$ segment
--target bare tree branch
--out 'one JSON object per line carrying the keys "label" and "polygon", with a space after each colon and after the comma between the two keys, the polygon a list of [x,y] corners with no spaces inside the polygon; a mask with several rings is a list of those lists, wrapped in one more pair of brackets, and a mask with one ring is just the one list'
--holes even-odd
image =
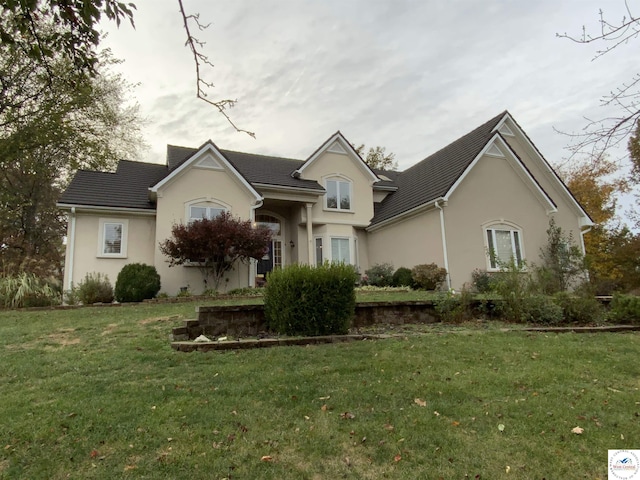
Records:
{"label": "bare tree branch", "polygon": [[[581,132],[565,132],[554,129],[559,133],[570,137],[572,142],[567,148],[571,153],[569,161],[578,153],[586,153],[594,158],[600,159],[607,150],[625,144],[634,131],[640,118],[640,73],[636,73],[630,81],[625,82],[600,99],[600,105],[618,112],[598,120],[586,118],[587,123]],[[583,25],[582,35],[555,34],[560,38],[564,38],[580,44],[603,43],[605,47],[597,51],[592,61],[606,54],[636,38],[640,35],[640,17],[633,14],[627,0],[624,1],[626,13],[619,22],[607,20],[603,11],[599,10],[599,20],[600,28],[599,33],[591,35]]]}
{"label": "bare tree branch", "polygon": [[211,24],[203,25],[199,19],[199,14],[187,15],[184,8],[182,0],[178,0],[179,5],[187,38],[185,45],[189,47],[194,59],[196,74],[196,97],[200,99],[216,108],[227,120],[232,127],[238,132],[243,132],[255,138],[255,133],[238,127],[232,120],[226,110],[233,107],[237,102],[237,100],[226,99],[214,101],[209,99],[205,90],[214,87],[213,83],[205,81],[201,75],[201,71],[204,66],[214,67],[210,60],[198,49],[205,45],[205,42],[201,41],[192,34],[189,23],[192,22],[201,31],[205,30]]}

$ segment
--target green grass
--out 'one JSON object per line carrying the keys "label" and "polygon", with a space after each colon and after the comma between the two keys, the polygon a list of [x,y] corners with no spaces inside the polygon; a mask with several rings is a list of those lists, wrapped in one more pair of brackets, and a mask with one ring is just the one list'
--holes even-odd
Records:
{"label": "green grass", "polygon": [[[408,331],[405,337],[347,344],[188,354],[172,351],[169,344],[170,328],[193,315],[194,303],[32,312],[0,312],[0,399],[0,478],[59,479],[178,478],[201,479],[381,479],[607,479],[607,449],[636,448],[640,445],[640,334],[544,334],[503,331],[488,324],[421,328],[422,336]],[[581,436],[570,432],[576,425],[585,429]]]}

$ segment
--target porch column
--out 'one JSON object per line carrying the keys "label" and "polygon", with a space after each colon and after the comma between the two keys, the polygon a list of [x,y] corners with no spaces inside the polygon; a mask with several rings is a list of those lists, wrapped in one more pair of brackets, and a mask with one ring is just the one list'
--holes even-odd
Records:
{"label": "porch column", "polygon": [[306,203],[306,223],[307,231],[308,253],[308,264],[313,266],[313,261],[314,257],[313,252],[313,242],[312,219],[312,211],[313,203]]}

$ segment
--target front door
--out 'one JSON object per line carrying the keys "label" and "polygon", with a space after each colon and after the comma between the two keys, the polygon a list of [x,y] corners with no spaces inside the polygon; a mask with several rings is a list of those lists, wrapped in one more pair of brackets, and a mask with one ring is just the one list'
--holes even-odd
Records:
{"label": "front door", "polygon": [[257,266],[257,274],[266,277],[267,274],[273,270],[273,259],[274,243],[273,241],[269,243],[269,249],[262,258],[258,261]]}

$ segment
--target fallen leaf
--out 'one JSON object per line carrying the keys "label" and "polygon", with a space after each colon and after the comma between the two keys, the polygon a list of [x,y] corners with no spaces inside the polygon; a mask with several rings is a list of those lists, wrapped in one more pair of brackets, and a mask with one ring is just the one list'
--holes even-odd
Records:
{"label": "fallen leaf", "polygon": [[396,462],[399,462],[402,458],[400,454],[398,454],[394,457],[394,461]]}
{"label": "fallen leaf", "polygon": [[351,419],[355,418],[355,414],[354,414],[350,412],[345,412],[341,414],[341,418],[346,420],[347,419]]}
{"label": "fallen leaf", "polygon": [[498,430],[501,432],[503,432],[505,429],[505,425],[503,424],[499,424],[498,426]]}
{"label": "fallen leaf", "polygon": [[388,424],[388,423],[384,425],[384,428],[389,431],[393,431],[394,430],[394,426],[390,424]]}
{"label": "fallen leaf", "polygon": [[624,436],[622,433],[620,436],[621,440],[624,440]]}
{"label": "fallen leaf", "polygon": [[99,452],[95,449],[91,451],[90,456],[92,458],[96,458],[99,454]]}
{"label": "fallen leaf", "polygon": [[440,416],[440,413],[436,411],[433,412],[435,416]]}
{"label": "fallen leaf", "polygon": [[583,433],[584,431],[584,429],[578,426],[576,426],[570,431],[573,433],[579,435]]}
{"label": "fallen leaf", "polygon": [[351,466],[351,462],[349,458],[350,457],[345,457],[345,459],[344,460],[347,466]]}
{"label": "fallen leaf", "polygon": [[328,407],[326,404],[324,404],[321,406],[321,410],[323,411],[327,411]]}
{"label": "fallen leaf", "polygon": [[319,397],[320,400],[327,400],[331,398],[330,396],[325,396],[323,397]]}
{"label": "fallen leaf", "polygon": [[456,421],[454,421],[450,424],[452,424],[452,426],[456,427],[460,425],[460,422]]}
{"label": "fallen leaf", "polygon": [[124,467],[124,471],[128,471],[136,469],[138,467],[135,465],[127,465]]}
{"label": "fallen leaf", "polygon": [[261,459],[262,462],[271,462],[273,459],[273,457],[269,455],[264,455],[266,456],[262,456]]}
{"label": "fallen leaf", "polygon": [[511,468],[509,468],[511,467],[507,465],[505,469],[506,473],[509,473]]}
{"label": "fallen leaf", "polygon": [[427,403],[427,402],[419,398],[415,398],[413,402],[422,407],[426,407]]}

